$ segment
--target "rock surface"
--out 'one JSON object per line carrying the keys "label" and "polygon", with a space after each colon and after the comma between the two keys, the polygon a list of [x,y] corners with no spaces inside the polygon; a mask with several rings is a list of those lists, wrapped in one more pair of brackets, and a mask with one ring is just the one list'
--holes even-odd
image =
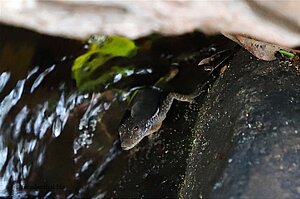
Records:
{"label": "rock surface", "polygon": [[119,34],[134,38],[140,37],[155,32],[166,34],[180,34],[197,30],[210,34],[219,32],[230,33],[237,33],[249,35],[257,39],[289,47],[300,46],[300,1],[264,1],[252,0],[230,1],[212,1],[208,0],[196,1],[183,1],[179,0],[173,1],[136,1],[132,2],[128,1],[63,1],[59,0],[47,1],[30,0],[28,1],[1,1],[0,8],[0,22],[13,25],[29,28],[43,33],[73,38],[82,39],[94,33],[111,34]]}
{"label": "rock surface", "polygon": [[181,198],[210,197],[215,198],[300,198],[300,182],[299,178],[300,160],[300,138],[299,134],[300,122],[299,112],[300,108],[300,78],[295,66],[290,63],[283,63],[278,61],[268,62],[258,60],[244,50],[237,53],[230,66],[222,77],[215,84],[200,111],[198,120],[194,129],[194,139],[191,153],[188,162],[186,174],[180,193]]}

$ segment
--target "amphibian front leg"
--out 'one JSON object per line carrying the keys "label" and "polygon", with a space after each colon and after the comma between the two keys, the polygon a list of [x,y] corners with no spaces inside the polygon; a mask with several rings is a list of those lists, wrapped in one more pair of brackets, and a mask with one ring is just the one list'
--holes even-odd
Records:
{"label": "amphibian front leg", "polygon": [[172,92],[173,93],[169,93],[162,103],[157,114],[153,116],[153,120],[156,120],[152,123],[158,124],[155,126],[159,126],[159,128],[158,129],[154,129],[157,131],[160,127],[162,123],[166,117],[168,112],[171,107],[174,100],[174,99],[180,101],[192,103],[196,97],[197,97],[203,93],[204,92],[203,89],[207,84],[207,82],[200,87],[197,88],[192,94],[188,95],[181,94]]}

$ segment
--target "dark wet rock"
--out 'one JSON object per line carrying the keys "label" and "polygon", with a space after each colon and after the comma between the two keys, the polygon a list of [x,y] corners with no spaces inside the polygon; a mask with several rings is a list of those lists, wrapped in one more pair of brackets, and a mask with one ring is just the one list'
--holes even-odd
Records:
{"label": "dark wet rock", "polygon": [[163,123],[161,130],[155,134],[155,137],[149,140],[145,139],[130,151],[123,152],[123,155],[129,159],[127,165],[125,166],[124,173],[114,192],[114,197],[119,198],[176,198],[181,184],[183,181],[186,165],[192,134],[192,127],[194,126],[197,115],[197,109],[195,104],[190,105],[180,102],[175,102],[166,119]]}
{"label": "dark wet rock", "polygon": [[267,62],[258,60],[245,51],[240,51],[232,61],[231,65],[225,72],[224,76],[219,78],[212,89],[200,111],[194,132],[194,139],[191,153],[188,162],[186,175],[180,191],[180,197],[185,198],[263,198],[300,198],[300,137],[299,133],[300,125],[300,79],[295,66],[288,62],[284,63],[279,61]]}

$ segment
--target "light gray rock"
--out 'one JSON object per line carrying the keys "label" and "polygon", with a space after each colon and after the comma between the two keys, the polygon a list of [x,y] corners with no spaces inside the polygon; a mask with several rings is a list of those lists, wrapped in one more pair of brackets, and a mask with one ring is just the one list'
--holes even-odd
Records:
{"label": "light gray rock", "polygon": [[266,41],[289,47],[300,46],[300,12],[298,12],[300,5],[300,1],[278,1],[274,2],[266,1],[247,0],[235,1],[212,1],[208,0],[196,1],[183,1],[179,0],[171,1],[94,1],[87,2],[83,1],[67,1],[55,0],[51,1],[25,0],[17,1],[1,1],[0,8],[0,22],[32,29],[42,33],[80,39],[95,33],[123,35],[132,38],[140,37],[155,32],[159,32],[165,34],[179,34],[197,30],[210,34],[221,32],[246,34],[260,40]]}

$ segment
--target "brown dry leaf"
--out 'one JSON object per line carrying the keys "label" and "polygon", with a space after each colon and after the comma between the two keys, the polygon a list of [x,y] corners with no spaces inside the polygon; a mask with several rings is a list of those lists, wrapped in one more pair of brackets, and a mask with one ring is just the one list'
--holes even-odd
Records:
{"label": "brown dry leaf", "polygon": [[224,33],[223,35],[236,42],[239,44],[259,59],[261,59],[267,61],[275,60],[276,59],[275,54],[277,51],[281,49],[286,51],[295,53],[299,53],[299,51],[273,44],[272,44],[254,39],[246,36],[240,35],[234,35],[226,34]]}

